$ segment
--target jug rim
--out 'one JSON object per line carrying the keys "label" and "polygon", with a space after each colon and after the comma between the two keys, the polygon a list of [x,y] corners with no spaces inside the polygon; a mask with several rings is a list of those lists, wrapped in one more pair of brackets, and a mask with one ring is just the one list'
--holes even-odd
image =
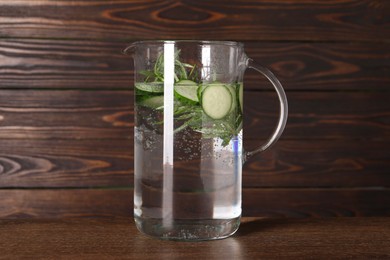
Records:
{"label": "jug rim", "polygon": [[131,45],[148,44],[152,44],[171,43],[191,43],[210,44],[214,44],[219,45],[217,44],[224,45],[241,46],[244,44],[238,41],[222,40],[178,40],[141,40],[133,42],[132,41]]}
{"label": "jug rim", "polygon": [[242,42],[225,40],[138,40],[140,41],[135,41],[128,45],[123,51],[124,54],[129,54],[133,51],[136,46],[143,45],[155,45],[167,43],[189,43],[203,45],[222,45],[235,47],[242,48],[245,46]]}

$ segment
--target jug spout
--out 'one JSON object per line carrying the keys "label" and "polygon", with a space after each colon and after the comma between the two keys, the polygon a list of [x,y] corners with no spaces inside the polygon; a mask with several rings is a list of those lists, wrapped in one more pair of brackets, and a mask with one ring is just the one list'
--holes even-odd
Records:
{"label": "jug spout", "polygon": [[136,45],[133,43],[131,44],[125,48],[122,52],[127,55],[133,55],[134,53],[134,52]]}

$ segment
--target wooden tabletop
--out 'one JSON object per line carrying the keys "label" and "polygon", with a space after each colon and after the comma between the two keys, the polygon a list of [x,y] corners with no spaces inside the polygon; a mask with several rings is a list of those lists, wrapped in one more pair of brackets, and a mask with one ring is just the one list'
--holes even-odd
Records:
{"label": "wooden tabletop", "polygon": [[148,237],[138,232],[132,220],[123,218],[99,219],[86,219],[28,220],[0,220],[0,259],[9,259],[29,257],[54,259],[60,257],[77,259],[127,258],[132,259],[240,259],[279,258],[283,257],[296,258],[354,258],[358,257],[367,259],[378,258],[390,258],[390,218],[329,218],[283,219],[245,218],[239,230],[233,237],[222,240],[203,242],[186,242],[164,241]]}

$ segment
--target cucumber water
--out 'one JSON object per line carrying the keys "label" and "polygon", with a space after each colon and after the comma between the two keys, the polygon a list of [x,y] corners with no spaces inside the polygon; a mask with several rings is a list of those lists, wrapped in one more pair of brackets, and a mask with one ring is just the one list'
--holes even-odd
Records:
{"label": "cucumber water", "polygon": [[[202,81],[198,76],[196,65],[184,63],[179,60],[175,60],[175,79],[173,90],[173,114],[173,137],[164,127],[164,94],[163,70],[160,56],[155,64],[150,64],[151,70],[143,72],[135,78],[145,80],[136,84],[135,99],[134,155],[135,160],[134,169],[134,214],[137,226],[142,228],[145,233],[156,234],[164,238],[177,238],[195,227],[186,224],[196,222],[197,233],[225,235],[224,230],[235,229],[238,225],[241,209],[242,124],[242,115],[239,84],[235,82],[211,81]],[[173,151],[172,165],[164,163],[164,155],[169,150]],[[168,225],[164,222],[168,217],[172,220]],[[167,145],[166,136],[173,139]],[[187,239],[195,239],[198,237],[189,235]]]}

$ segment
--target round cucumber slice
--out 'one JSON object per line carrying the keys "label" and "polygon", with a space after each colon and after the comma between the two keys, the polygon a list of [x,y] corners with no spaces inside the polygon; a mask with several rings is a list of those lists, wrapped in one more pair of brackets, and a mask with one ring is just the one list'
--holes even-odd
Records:
{"label": "round cucumber slice", "polygon": [[213,84],[206,87],[202,94],[202,107],[204,112],[210,117],[214,119],[221,119],[228,115],[231,109],[232,104],[233,100],[232,95],[230,91],[226,86],[222,85]]}
{"label": "round cucumber slice", "polygon": [[232,103],[231,108],[229,112],[231,112],[235,110],[237,106],[237,104],[236,89],[231,85],[226,85],[226,86],[230,92],[232,96]]}
{"label": "round cucumber slice", "polygon": [[149,98],[147,98],[139,102],[138,104],[142,106],[154,109],[157,109],[163,107],[164,103],[164,96],[153,96]]}
{"label": "round cucumber slice", "polygon": [[239,83],[238,88],[238,93],[239,103],[241,110],[242,113],[243,111],[243,83],[241,83],[243,82]]}
{"label": "round cucumber slice", "polygon": [[200,84],[198,87],[197,94],[199,100],[201,101],[201,98],[203,90],[209,85],[204,84]]}
{"label": "round cucumber slice", "polygon": [[199,102],[198,94],[197,93],[198,89],[198,85],[194,82],[190,80],[182,80],[178,82],[177,82],[174,87],[175,93],[180,97],[187,101],[198,102]]}
{"label": "round cucumber slice", "polygon": [[202,92],[208,87],[214,85],[222,85],[224,84],[218,81],[215,81],[211,83],[203,83],[199,85],[198,90],[198,97],[201,103]]}
{"label": "round cucumber slice", "polygon": [[145,92],[156,93],[163,93],[164,91],[164,84],[161,82],[152,82],[148,83],[136,83],[135,86],[138,89]]}

